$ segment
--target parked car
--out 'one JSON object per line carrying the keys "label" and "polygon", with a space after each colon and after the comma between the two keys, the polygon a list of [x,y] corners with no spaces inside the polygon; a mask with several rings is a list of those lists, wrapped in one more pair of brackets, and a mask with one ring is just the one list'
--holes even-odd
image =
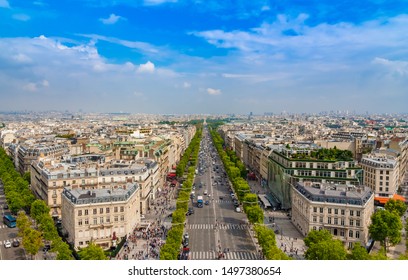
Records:
{"label": "parked car", "polygon": [[15,247],[19,247],[20,246],[20,242],[18,240],[14,240],[12,243],[12,246]]}
{"label": "parked car", "polygon": [[241,208],[240,207],[236,207],[235,211],[239,213],[241,212]]}
{"label": "parked car", "polygon": [[11,242],[10,241],[6,241],[4,244],[4,247],[7,248],[11,248]]}

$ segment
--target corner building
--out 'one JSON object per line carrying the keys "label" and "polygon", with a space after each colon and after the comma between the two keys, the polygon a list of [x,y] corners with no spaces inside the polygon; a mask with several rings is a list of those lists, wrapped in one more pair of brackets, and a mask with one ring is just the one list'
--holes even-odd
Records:
{"label": "corner building", "polygon": [[374,193],[369,187],[363,186],[341,185],[311,182],[300,182],[292,187],[292,215],[291,219],[296,228],[305,236],[312,230],[317,230],[326,229],[336,238],[342,241],[347,248],[352,248],[353,243],[360,243],[365,247],[369,241],[369,235],[368,228],[371,223],[371,216],[374,212]]}

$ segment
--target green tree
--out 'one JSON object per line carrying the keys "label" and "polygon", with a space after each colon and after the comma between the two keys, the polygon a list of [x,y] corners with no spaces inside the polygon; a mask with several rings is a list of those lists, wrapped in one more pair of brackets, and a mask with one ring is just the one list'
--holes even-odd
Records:
{"label": "green tree", "polygon": [[19,211],[18,215],[16,219],[16,223],[19,230],[19,236],[23,236],[25,231],[30,228],[31,228],[32,225],[31,222],[28,217],[25,213],[24,211]]}
{"label": "green tree", "polygon": [[31,176],[30,172],[25,172],[23,176],[23,178],[29,185],[31,182]]}
{"label": "green tree", "polygon": [[347,258],[350,260],[370,260],[371,258],[366,249],[366,248],[359,243],[354,243],[351,253],[352,254],[349,254]]}
{"label": "green tree", "polygon": [[388,243],[392,245],[398,244],[401,240],[401,236],[402,224],[400,218],[396,212],[391,212],[387,210],[379,211],[374,213],[371,217],[371,224],[369,227],[369,232],[373,239],[380,242],[383,247],[385,252],[387,252],[387,247]]}
{"label": "green tree", "polygon": [[308,248],[305,253],[305,258],[309,260],[343,260],[347,259],[347,252],[344,247],[341,241],[333,238],[329,231],[325,230],[321,230],[319,231],[312,231],[306,236],[304,240],[305,244]]}
{"label": "green tree", "polygon": [[40,217],[41,217],[45,214],[49,214],[50,210],[50,208],[46,205],[45,201],[41,200],[37,199],[39,200],[35,200],[31,205],[31,211],[30,213],[32,218],[33,218],[38,222],[40,222]]}
{"label": "green tree", "polygon": [[385,209],[391,212],[395,211],[401,218],[407,210],[407,206],[403,201],[394,199],[391,199],[387,201],[384,207],[385,207]]}
{"label": "green tree", "polygon": [[27,228],[24,232],[22,239],[22,244],[24,248],[29,255],[34,256],[39,250],[44,245],[42,240],[42,236],[41,232],[31,228]]}
{"label": "green tree", "polygon": [[321,241],[325,241],[332,240],[332,236],[330,232],[328,230],[322,229],[324,230],[313,230],[308,233],[304,240],[305,245],[309,247],[316,243],[318,243]]}
{"label": "green tree", "polygon": [[90,242],[88,246],[82,249],[78,252],[78,254],[82,260],[106,260],[108,259],[103,250],[103,249],[92,242]]}

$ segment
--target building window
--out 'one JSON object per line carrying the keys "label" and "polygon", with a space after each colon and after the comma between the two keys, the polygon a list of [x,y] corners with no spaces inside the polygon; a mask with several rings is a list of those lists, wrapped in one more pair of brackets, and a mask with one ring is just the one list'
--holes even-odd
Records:
{"label": "building window", "polygon": [[89,223],[89,219],[87,218],[86,217],[84,221],[85,225],[88,225]]}
{"label": "building window", "polygon": [[110,208],[108,206],[106,209],[106,213],[109,214],[110,212]]}
{"label": "building window", "polygon": [[353,231],[351,229],[349,232],[349,237],[352,238],[353,238]]}
{"label": "building window", "polygon": [[317,222],[317,216],[313,216],[313,222]]}
{"label": "building window", "polygon": [[83,245],[83,241],[80,241],[79,244],[81,247]]}
{"label": "building window", "polygon": [[56,186],[56,182],[53,182],[53,186],[55,187]]}
{"label": "building window", "polygon": [[317,207],[313,207],[313,212],[316,213],[317,211]]}
{"label": "building window", "polygon": [[88,214],[88,210],[86,210],[88,209],[84,210],[84,215],[87,216]]}
{"label": "building window", "polygon": [[360,237],[359,231],[356,231],[355,237],[357,238],[361,238]]}
{"label": "building window", "polygon": [[114,221],[117,222],[118,222],[118,216],[114,216]]}
{"label": "building window", "polygon": [[345,235],[345,231],[346,230],[342,229],[340,231],[340,236],[344,237]]}
{"label": "building window", "polygon": [[324,211],[323,207],[320,207],[320,213],[323,213],[323,209]]}
{"label": "building window", "polygon": [[97,223],[97,218],[95,218],[97,217],[93,218],[93,224],[96,225]]}
{"label": "building window", "polygon": [[352,210],[350,210],[350,216],[354,216],[354,211]]}
{"label": "building window", "polygon": [[313,230],[316,230],[316,226],[313,226]]}
{"label": "building window", "polygon": [[361,211],[356,211],[356,216],[359,217],[360,217],[361,213]]}
{"label": "building window", "polygon": [[93,214],[96,215],[97,213],[97,209],[95,207],[93,210]]}
{"label": "building window", "polygon": [[389,175],[389,171],[386,171],[386,174]]}
{"label": "building window", "polygon": [[330,224],[331,224],[331,217],[328,217],[327,219],[327,223]]}
{"label": "building window", "polygon": [[334,214],[337,215],[338,215],[338,209],[336,209],[338,208],[334,209]]}
{"label": "building window", "polygon": [[100,208],[100,209],[99,213],[102,214],[103,214],[103,208]]}
{"label": "building window", "polygon": [[82,210],[78,210],[78,216],[82,216]]}
{"label": "building window", "polygon": [[104,222],[104,217],[100,217],[100,224],[103,224]]}
{"label": "building window", "polygon": [[341,220],[341,225],[344,226],[345,224],[345,219],[343,217]]}
{"label": "building window", "polygon": [[106,223],[110,223],[110,216],[107,216],[106,219]]}
{"label": "building window", "polygon": [[329,208],[328,209],[328,214],[331,214],[333,212],[331,210],[333,209]]}
{"label": "building window", "polygon": [[380,170],[380,174],[383,174],[383,170]]}
{"label": "building window", "polygon": [[82,219],[79,219],[78,222],[78,226],[82,226]]}
{"label": "building window", "polygon": [[120,208],[120,212],[124,212],[124,206],[121,206]]}
{"label": "building window", "polygon": [[345,210],[343,209],[341,209],[341,215],[345,215]]}
{"label": "building window", "polygon": [[337,225],[338,223],[338,218],[334,218],[334,224]]}
{"label": "building window", "polygon": [[323,217],[321,217],[323,216],[319,217],[319,222],[322,223],[323,223]]}
{"label": "building window", "polygon": [[114,212],[117,213],[118,211],[118,207],[116,205],[114,208]]}
{"label": "building window", "polygon": [[356,220],[356,226],[359,227],[360,225],[360,220]]}
{"label": "building window", "polygon": [[122,221],[123,223],[124,219],[124,215],[121,215],[120,217],[120,221]]}
{"label": "building window", "polygon": [[352,226],[354,226],[354,220],[352,219],[349,220],[349,225]]}

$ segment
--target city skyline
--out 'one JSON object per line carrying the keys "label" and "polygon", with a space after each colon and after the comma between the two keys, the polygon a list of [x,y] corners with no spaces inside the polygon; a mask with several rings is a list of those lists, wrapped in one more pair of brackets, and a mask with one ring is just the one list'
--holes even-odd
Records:
{"label": "city skyline", "polygon": [[232,113],[241,114],[270,112],[315,113],[326,111],[385,113],[406,113],[408,76],[407,37],[404,31],[408,26],[408,1],[362,1],[356,2],[309,1],[307,5],[301,1],[209,1],[146,0],[142,1],[111,0],[101,1],[38,1],[0,0],[0,111],[44,111],[48,110],[96,112],[120,112],[158,114],[213,114]]}

